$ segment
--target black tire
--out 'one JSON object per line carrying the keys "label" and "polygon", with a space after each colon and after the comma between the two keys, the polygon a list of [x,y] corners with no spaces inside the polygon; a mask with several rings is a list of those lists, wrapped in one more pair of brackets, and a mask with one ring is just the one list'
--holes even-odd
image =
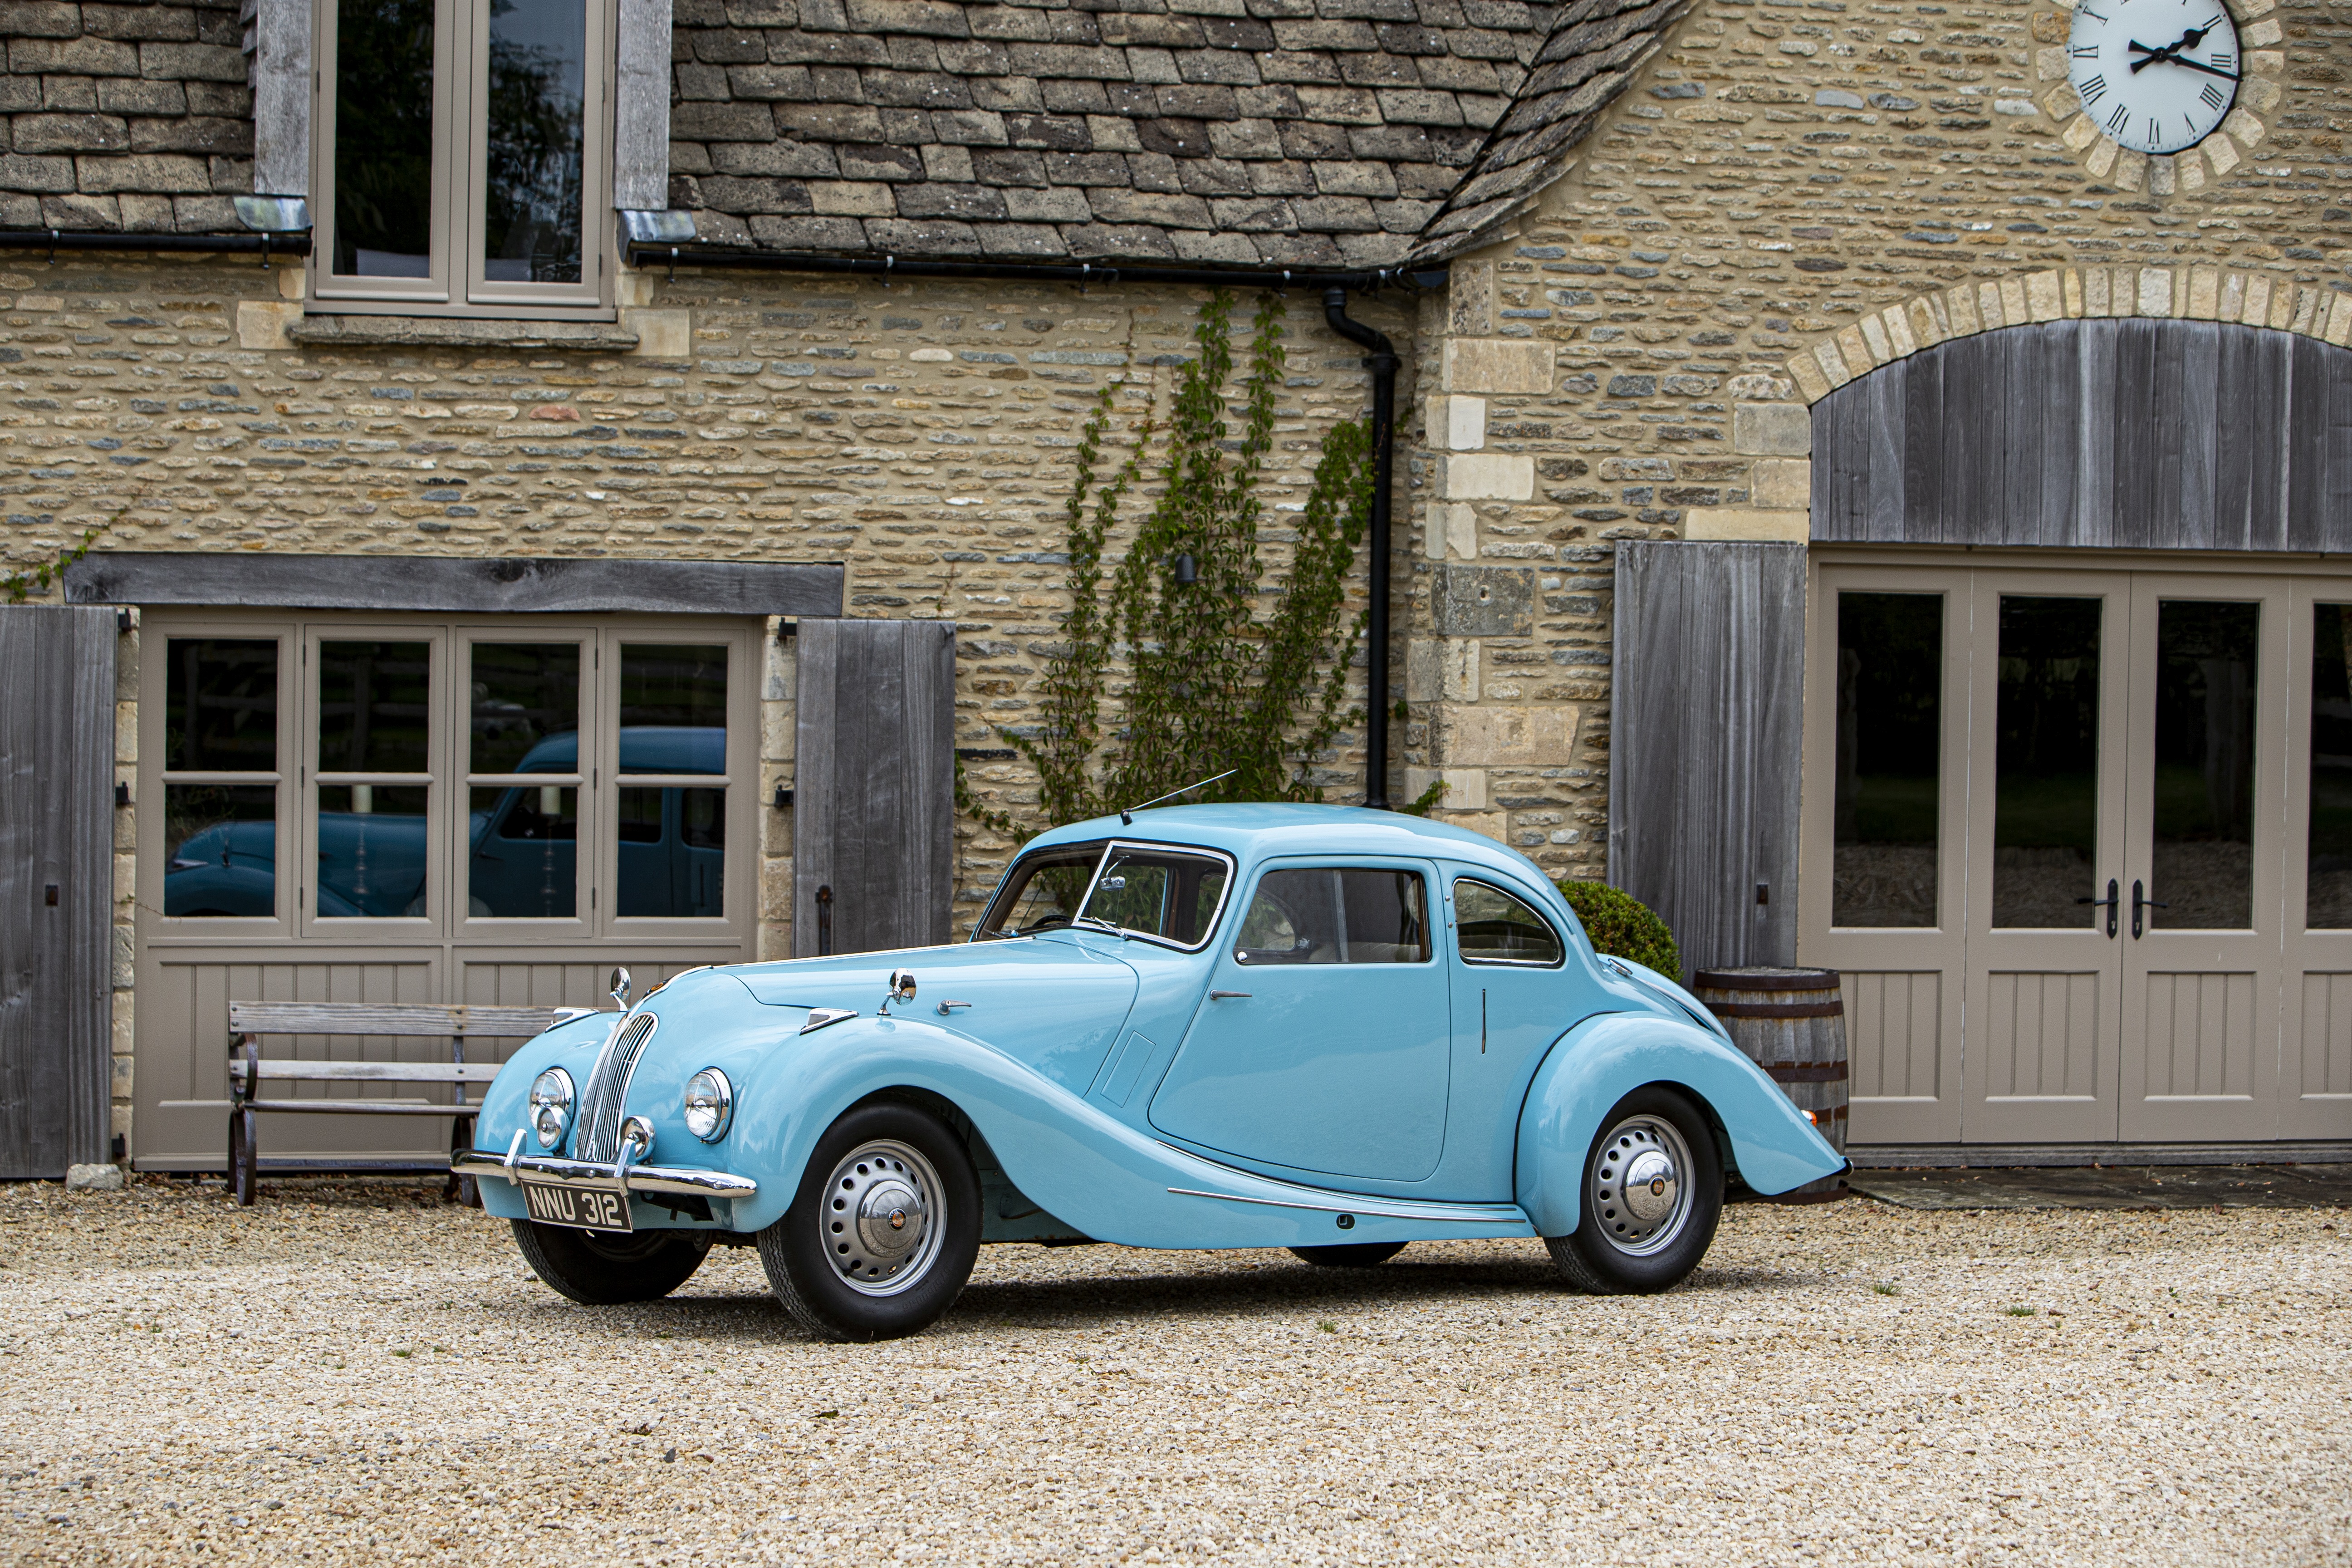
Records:
{"label": "black tire", "polygon": [[[1666,1086],[1652,1084],[1625,1096],[1603,1119],[1580,1173],[1579,1227],[1570,1236],[1543,1238],[1559,1271],[1574,1287],[1593,1294],[1642,1294],[1664,1291],[1681,1282],[1697,1267],[1709,1247],[1720,1218],[1725,1185],[1721,1159],[1706,1120],[1685,1094]],[[1627,1162],[1654,1150],[1687,1172],[1653,1232],[1643,1232],[1641,1219],[1625,1202]]]}
{"label": "black tire", "polygon": [[[941,1317],[956,1300],[976,1261],[981,1226],[980,1183],[966,1146],[939,1118],[912,1104],[885,1100],[854,1108],[829,1128],[814,1149],[793,1202],[782,1217],[758,1234],[758,1250],[772,1287],[790,1315],[814,1336],[835,1342],[864,1342],[917,1334]],[[895,1246],[897,1236],[881,1228],[891,1193],[920,1193],[920,1199],[887,1209],[895,1226],[910,1207],[919,1227],[905,1254],[895,1258],[860,1239],[876,1236]],[[866,1276],[853,1285],[850,1273]]]}
{"label": "black tire", "polygon": [[574,1301],[589,1305],[612,1305],[656,1300],[670,1294],[695,1273],[708,1254],[709,1237],[701,1233],[667,1230],[605,1233],[517,1219],[510,1221],[522,1257],[548,1286]]}
{"label": "black tire", "polygon": [[1306,1263],[1321,1268],[1371,1268],[1384,1263],[1402,1250],[1406,1244],[1402,1242],[1295,1247],[1286,1249]]}

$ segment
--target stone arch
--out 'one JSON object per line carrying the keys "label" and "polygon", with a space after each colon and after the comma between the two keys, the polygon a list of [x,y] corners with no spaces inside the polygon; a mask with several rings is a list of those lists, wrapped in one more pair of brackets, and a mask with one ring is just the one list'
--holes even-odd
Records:
{"label": "stone arch", "polygon": [[2352,342],[2352,294],[2264,270],[2189,264],[2177,267],[2074,267],[1961,283],[1876,310],[1789,359],[1785,365],[1803,402],[1812,405],[1860,376],[1957,338],[2029,324],[2080,320],[2137,319],[2227,322],[2302,334],[2341,347]]}
{"label": "stone arch", "polygon": [[[2352,551],[2352,351],[2339,345],[2352,324],[2352,300],[2316,289],[2271,289],[2261,326],[2214,317],[2060,317],[1958,336],[1895,357],[1812,401],[1810,535],[1812,542],[2280,552]],[[2230,296],[2246,314],[2244,274],[2230,274]]]}

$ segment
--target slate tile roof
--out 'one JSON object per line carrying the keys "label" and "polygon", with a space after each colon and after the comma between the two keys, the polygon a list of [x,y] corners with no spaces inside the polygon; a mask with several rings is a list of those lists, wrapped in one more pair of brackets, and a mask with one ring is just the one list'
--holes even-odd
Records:
{"label": "slate tile roof", "polygon": [[677,0],[671,205],[696,210],[705,241],[785,249],[940,258],[1149,260],[1195,264],[1377,267],[1461,249],[1558,172],[1560,156],[1628,80],[1685,1],[1302,0]]}

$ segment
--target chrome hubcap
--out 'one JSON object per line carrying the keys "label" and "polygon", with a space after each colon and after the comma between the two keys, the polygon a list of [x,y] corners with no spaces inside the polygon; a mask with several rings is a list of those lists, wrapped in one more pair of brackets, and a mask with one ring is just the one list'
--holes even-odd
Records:
{"label": "chrome hubcap", "polygon": [[1587,1196],[1598,1232],[1614,1249],[1633,1256],[1650,1256],[1672,1245],[1686,1224],[1691,1207],[1688,1176],[1692,1163],[1686,1143],[1673,1124],[1654,1116],[1642,1115],[1629,1118],[1609,1131],[1592,1164]]}
{"label": "chrome hubcap", "polygon": [[937,1221],[941,1188],[935,1170],[919,1152],[895,1141],[876,1141],[854,1150],[834,1169],[821,1220],[824,1247],[845,1284],[863,1294],[886,1297],[908,1289],[926,1275],[939,1252],[940,1233]]}

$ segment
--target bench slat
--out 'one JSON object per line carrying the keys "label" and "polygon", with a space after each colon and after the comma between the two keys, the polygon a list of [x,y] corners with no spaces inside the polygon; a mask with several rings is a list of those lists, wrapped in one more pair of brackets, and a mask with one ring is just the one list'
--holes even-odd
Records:
{"label": "bench slat", "polygon": [[465,1107],[436,1105],[412,1100],[392,1101],[372,1101],[320,1100],[257,1100],[247,1102],[247,1108],[256,1111],[316,1113],[345,1113],[402,1115],[475,1116],[481,1110],[478,1104]]}
{"label": "bench slat", "polygon": [[[341,1080],[365,1080],[415,1082],[479,1083],[493,1080],[499,1069],[499,1063],[431,1063],[285,1060],[264,1058],[256,1065],[260,1079]],[[242,1074],[245,1066],[240,1062],[234,1064],[232,1070]]]}
{"label": "bench slat", "polygon": [[530,1037],[551,1026],[565,1008],[470,1005],[423,1005],[260,1002],[230,1002],[231,1033],[268,1035],[310,1034],[335,1036]]}

